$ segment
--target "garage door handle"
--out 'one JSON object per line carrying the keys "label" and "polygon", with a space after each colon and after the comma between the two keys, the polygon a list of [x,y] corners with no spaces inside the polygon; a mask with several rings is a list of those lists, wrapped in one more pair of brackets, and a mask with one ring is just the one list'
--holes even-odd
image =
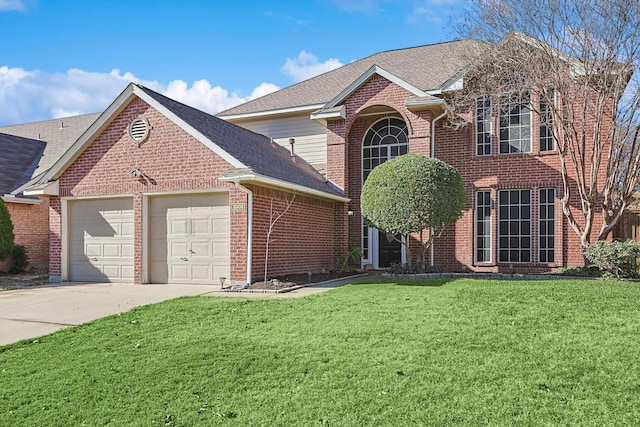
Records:
{"label": "garage door handle", "polygon": [[184,261],[188,261],[188,258],[184,257],[179,258]]}
{"label": "garage door handle", "polygon": [[93,261],[97,261],[97,258],[93,257],[90,259]]}

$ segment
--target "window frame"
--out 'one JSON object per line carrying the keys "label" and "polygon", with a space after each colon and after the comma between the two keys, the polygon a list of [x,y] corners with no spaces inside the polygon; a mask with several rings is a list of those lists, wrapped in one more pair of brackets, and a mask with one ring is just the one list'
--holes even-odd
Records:
{"label": "window frame", "polygon": [[[499,154],[513,154],[532,153],[533,110],[531,104],[531,96],[530,92],[521,93],[516,92],[501,94],[498,111],[498,128]],[[514,138],[511,134],[517,130],[520,134],[520,138]],[[528,138],[528,150],[523,150],[523,144]],[[526,139],[522,137],[523,130],[528,130],[528,135]],[[525,116],[529,123],[522,124],[521,122]],[[507,139],[503,139],[503,131],[509,135]],[[518,123],[510,123],[518,116]],[[522,101],[525,97],[529,100],[526,104]],[[513,145],[515,141],[519,141],[518,146]],[[519,109],[517,113],[512,112],[515,108]],[[503,151],[503,148],[508,148],[508,151]],[[507,122],[507,126],[502,125]],[[523,114],[525,109],[528,110]],[[516,101],[512,101],[515,97]]]}
{"label": "window frame", "polygon": [[[553,118],[551,112],[551,107],[543,99],[543,94],[539,94],[539,109],[538,126],[539,130],[538,141],[538,150],[543,153],[552,152],[557,150],[557,142],[553,132]],[[550,88],[552,102],[555,104],[555,91]],[[543,140],[545,147],[543,150]]]}
{"label": "window frame", "polygon": [[[531,188],[527,189],[506,189],[498,191],[497,210],[498,208],[497,219],[498,253],[497,258],[499,263],[520,264],[530,264],[534,262],[533,257],[533,226],[532,222],[533,192]],[[523,222],[529,222],[528,234],[522,234]],[[522,194],[528,191],[528,204],[522,204]],[[518,192],[518,203],[513,203],[511,199],[512,194]],[[504,206],[502,194],[508,193],[508,203]],[[522,207],[528,207],[527,218],[522,218],[523,211]],[[528,260],[522,261],[522,254],[528,251]],[[514,208],[518,210],[518,218],[513,218],[512,215]],[[518,225],[516,233],[512,232],[513,226],[516,221]],[[529,239],[529,246],[522,245],[524,239]],[[513,239],[517,239],[518,246],[512,246]],[[512,257],[514,251],[518,251],[518,258]],[[507,232],[503,234],[503,222],[506,226]],[[503,259],[503,253],[507,253],[507,260]],[[506,248],[504,244],[505,238],[508,243]],[[503,216],[504,212],[508,213],[505,219]]]}
{"label": "window frame", "polygon": [[[493,203],[490,190],[476,190],[475,207],[475,245],[474,256],[476,263],[481,264],[493,263],[492,248],[493,226]],[[482,248],[480,244],[481,238],[483,242]],[[481,225],[483,233],[480,233]],[[488,253],[488,258],[484,258]],[[482,201],[480,196],[482,193]],[[488,241],[488,245],[484,244]],[[480,255],[482,250],[482,258]]]}
{"label": "window frame", "polygon": [[[492,122],[493,116],[493,98],[489,95],[485,95],[476,98],[476,105],[475,116],[476,120],[475,127],[475,144],[476,156],[489,156],[492,154],[493,130]],[[483,148],[481,153],[480,147]],[[482,132],[480,129],[482,126]]]}
{"label": "window frame", "polygon": [[[556,223],[556,188],[548,187],[543,188],[539,188],[538,195],[538,262],[542,264],[555,264],[556,248],[556,235],[555,231]],[[548,247],[550,239],[552,243],[552,248]],[[544,191],[546,193],[544,199],[542,196]],[[543,228],[547,231],[543,234]],[[545,253],[544,260],[542,254]]]}

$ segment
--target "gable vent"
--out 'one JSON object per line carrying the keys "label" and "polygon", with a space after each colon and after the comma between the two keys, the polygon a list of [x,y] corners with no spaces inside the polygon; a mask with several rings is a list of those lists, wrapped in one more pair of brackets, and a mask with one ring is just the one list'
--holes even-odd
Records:
{"label": "gable vent", "polygon": [[145,140],[149,133],[149,124],[147,120],[143,117],[138,117],[132,121],[129,127],[129,135],[135,142],[140,143]]}

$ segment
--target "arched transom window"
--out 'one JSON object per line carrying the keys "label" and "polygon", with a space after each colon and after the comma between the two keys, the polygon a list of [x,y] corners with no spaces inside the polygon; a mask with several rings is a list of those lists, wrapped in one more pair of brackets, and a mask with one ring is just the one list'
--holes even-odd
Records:
{"label": "arched transom window", "polygon": [[408,147],[407,127],[404,121],[398,118],[386,118],[378,121],[371,126],[364,137],[362,159],[363,157],[363,184],[369,173],[378,165],[390,159],[408,153]]}

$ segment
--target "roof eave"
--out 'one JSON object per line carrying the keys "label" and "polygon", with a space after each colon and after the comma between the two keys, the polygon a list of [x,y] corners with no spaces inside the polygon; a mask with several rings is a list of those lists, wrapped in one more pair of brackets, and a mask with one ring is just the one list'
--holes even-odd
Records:
{"label": "roof eave", "polygon": [[266,118],[270,116],[301,113],[317,111],[325,106],[325,104],[312,104],[310,105],[305,105],[286,108],[260,111],[255,112],[225,115],[219,115],[216,117],[227,121],[231,121],[258,118]]}
{"label": "roof eave", "polygon": [[50,182],[40,183],[33,186],[24,190],[23,194],[31,196],[40,196],[44,195],[49,196],[59,196],[59,181],[55,180]]}
{"label": "roof eave", "polygon": [[228,173],[219,178],[222,182],[241,183],[251,183],[273,188],[284,189],[324,199],[347,203],[350,202],[350,199],[339,195],[319,190],[282,180],[270,177],[250,171],[244,170],[238,174]]}
{"label": "roof eave", "polygon": [[11,194],[4,194],[4,195],[0,197],[4,202],[9,203],[32,204],[41,204],[42,200],[39,199],[29,198],[22,197]]}

